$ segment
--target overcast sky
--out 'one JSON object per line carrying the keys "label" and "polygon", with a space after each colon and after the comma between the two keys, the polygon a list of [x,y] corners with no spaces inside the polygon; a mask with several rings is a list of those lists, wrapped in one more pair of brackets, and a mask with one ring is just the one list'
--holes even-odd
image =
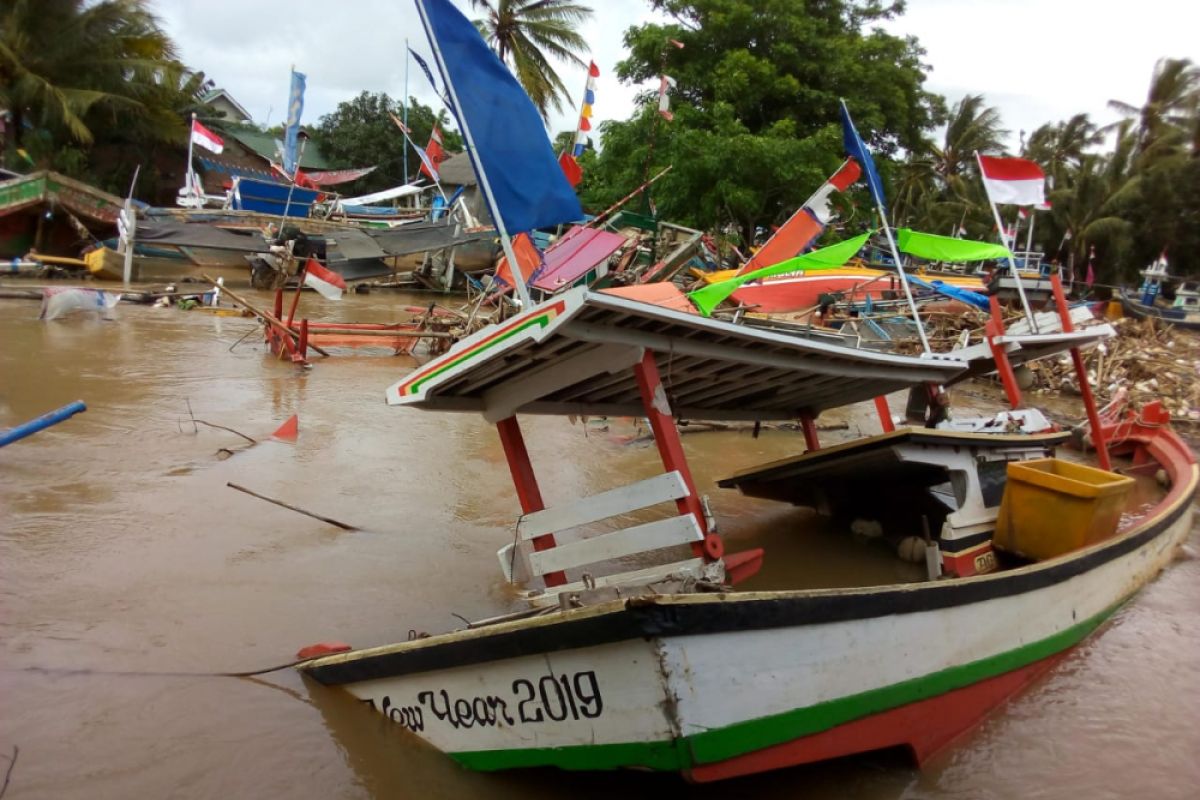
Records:
{"label": "overcast sky", "polygon": [[[907,14],[887,26],[893,33],[917,36],[927,52],[925,59],[931,68],[926,87],[946,96],[951,105],[967,93],[981,93],[1000,110],[1015,149],[1018,132],[1085,111],[1101,124],[1117,119],[1105,104],[1115,98],[1139,105],[1144,100],[1155,61],[1162,56],[1200,60],[1200,1],[1184,0],[909,0]],[[405,39],[433,64],[412,0],[150,0],[187,65],[204,72],[248,110],[256,123],[277,124],[283,115],[291,65],[308,75],[303,124],[315,126],[320,116],[364,90],[405,96]],[[624,57],[622,34],[629,27],[655,18],[645,0],[592,0],[594,18],[582,31],[600,68],[594,120],[628,118],[636,92],[651,86],[624,86],[614,77],[615,64]],[[408,92],[428,105],[440,106],[416,64],[409,69]],[[572,92],[580,95],[586,75],[581,67],[565,66],[559,72]],[[571,110],[551,120],[551,133],[575,127],[576,112]],[[455,0],[472,18],[468,0]]]}

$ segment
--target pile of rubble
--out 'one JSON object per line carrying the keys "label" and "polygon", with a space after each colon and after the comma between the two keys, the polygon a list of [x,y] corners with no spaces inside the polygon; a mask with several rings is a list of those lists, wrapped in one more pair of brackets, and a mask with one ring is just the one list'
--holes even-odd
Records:
{"label": "pile of rubble", "polygon": [[[1200,422],[1200,337],[1151,319],[1139,320],[1125,318],[1113,321],[1118,335],[1083,353],[1089,380],[1096,393],[1098,402],[1104,405],[1124,388],[1134,406],[1159,398],[1177,421]],[[1035,393],[1048,394],[1061,391],[1079,394],[1078,381],[1068,354],[1030,364]]]}

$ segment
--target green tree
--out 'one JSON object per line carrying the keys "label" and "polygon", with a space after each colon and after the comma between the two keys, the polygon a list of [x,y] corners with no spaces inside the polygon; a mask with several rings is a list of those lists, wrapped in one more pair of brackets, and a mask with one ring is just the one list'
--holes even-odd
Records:
{"label": "green tree", "polygon": [[975,154],[1004,152],[1003,140],[1008,131],[1003,128],[999,110],[985,105],[982,95],[966,95],[951,110],[941,144],[926,139],[910,151],[899,169],[892,219],[898,224],[909,224],[930,232],[955,234],[960,224],[966,226],[969,234],[983,234],[995,228],[980,181]]}
{"label": "green tree", "polygon": [[1138,153],[1143,156],[1154,152],[1157,145],[1165,144],[1169,147],[1178,147],[1187,142],[1195,153],[1200,147],[1200,129],[1197,125],[1197,109],[1200,104],[1200,70],[1190,60],[1165,58],[1156,63],[1145,102],[1140,106],[1112,99],[1108,105],[1128,119],[1136,120],[1136,145]]}
{"label": "green tree", "polygon": [[[668,24],[647,24],[627,29],[624,40],[630,56],[618,65],[617,75],[626,82],[644,82],[665,73],[678,81],[672,93],[673,122],[661,121],[655,110],[655,91],[646,93],[633,119],[602,125],[602,148],[581,187],[586,204],[604,206],[636,187],[647,175],[670,163],[675,168],[653,190],[662,217],[709,228],[733,224],[747,241],[757,229],[784,221],[844,158],[838,121],[839,98],[846,98],[861,134],[868,140],[885,172],[889,155],[917,145],[943,114],[941,99],[923,90],[925,68],[920,62],[922,52],[915,39],[893,37],[872,25],[900,13],[901,3],[773,0],[653,0],[652,6],[672,18]],[[860,223],[869,217],[869,202],[861,189],[852,194],[846,215],[857,213]]]}
{"label": "green tree", "polygon": [[[401,105],[384,93],[373,94],[364,91],[354,99],[340,103],[333,113],[322,116],[316,129],[311,132],[324,154],[336,163],[364,166],[377,166],[376,170],[357,182],[354,191],[366,193],[398,185],[404,182],[405,139],[388,114],[404,117]],[[462,150],[462,141],[458,132],[447,129],[448,115],[445,110],[436,112],[410,97],[407,120],[412,141],[423,148],[427,145],[435,121],[441,126],[445,151],[450,152]],[[408,147],[408,175],[410,182],[418,176],[421,164],[415,149]]]}
{"label": "green tree", "polygon": [[471,0],[472,8],[484,10],[486,16],[475,21],[476,26],[500,59],[509,65],[543,117],[548,120],[550,109],[561,113],[564,99],[570,104],[569,91],[551,64],[551,58],[586,67],[579,55],[588,51],[587,43],[575,28],[592,17],[592,8],[567,0]]}
{"label": "green tree", "polygon": [[168,140],[182,135],[181,121],[164,113],[159,101],[171,85],[177,86],[183,67],[175,58],[175,48],[143,0],[6,0],[0,7],[0,106],[7,108],[12,118],[6,133],[6,151],[10,154],[32,135],[46,162],[62,147],[87,147],[96,140],[98,127],[134,121],[147,139]]}

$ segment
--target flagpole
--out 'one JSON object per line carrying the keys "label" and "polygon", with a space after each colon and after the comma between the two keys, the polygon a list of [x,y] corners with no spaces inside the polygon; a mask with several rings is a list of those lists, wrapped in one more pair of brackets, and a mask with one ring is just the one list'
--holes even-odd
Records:
{"label": "flagpole", "polygon": [[917,330],[925,352],[930,353],[931,349],[913,297],[909,283],[896,245],[882,205],[876,197],[881,221],[889,246],[897,267],[909,306],[911,310]]}
{"label": "flagpole", "polygon": [[[409,65],[411,60],[408,40],[406,36],[405,42],[406,58],[405,71],[403,109],[403,122],[407,128],[408,122],[409,78]],[[404,184],[409,184],[408,161],[408,139],[406,134],[405,141],[403,167]]]}
{"label": "flagpole", "polygon": [[590,61],[585,73],[585,88],[580,106],[580,112],[575,133],[566,151],[575,157],[575,148],[582,130],[583,120],[583,106],[586,105],[587,93],[587,86],[591,79],[591,67],[594,61]]}
{"label": "flagpole", "polygon": [[[862,164],[863,172],[868,178],[867,182],[872,196],[875,200],[881,223],[903,287],[924,351],[930,353],[931,349],[912,294],[899,252],[892,235],[891,229],[887,220],[882,196],[877,194],[870,178],[870,172],[867,164]],[[852,117],[843,99],[840,104],[851,128],[854,128]],[[859,145],[864,152],[864,156],[870,156],[864,144],[859,139]],[[854,138],[858,139],[856,129]]]}
{"label": "flagpole", "polygon": [[[1011,273],[1016,285],[1023,309],[1034,333],[1040,333],[1034,316],[1029,305],[1020,276],[1017,270],[1016,264],[1010,248],[1005,245],[1009,251],[1007,257]],[[988,198],[1002,243],[1004,245],[1003,224],[997,206],[993,200],[988,188],[980,155],[976,149],[975,154],[980,173],[980,179],[984,182],[985,192]]]}
{"label": "flagpole", "polygon": [[[194,191],[193,149],[193,144],[194,132],[197,116],[195,112],[192,112],[188,139],[189,143],[187,161],[187,169],[185,178],[187,191],[187,196],[191,196]],[[199,207],[199,202],[196,207]]]}
{"label": "flagpole", "polygon": [[524,308],[529,308],[532,304],[531,297],[505,225],[494,197],[488,175],[476,157],[477,150],[472,133],[467,123],[465,115],[458,114],[457,109],[462,107],[453,83],[448,79],[449,71],[447,67],[437,39],[428,20],[424,3],[418,0],[417,5],[421,20],[435,58],[438,63],[455,111],[469,154],[501,240],[502,248],[509,263],[519,297]]}
{"label": "flagpole", "polygon": [[1034,230],[1036,207],[1030,207],[1029,224],[1029,228],[1027,236],[1026,251],[1026,263],[1028,263],[1029,255],[1032,251],[1032,242]]}

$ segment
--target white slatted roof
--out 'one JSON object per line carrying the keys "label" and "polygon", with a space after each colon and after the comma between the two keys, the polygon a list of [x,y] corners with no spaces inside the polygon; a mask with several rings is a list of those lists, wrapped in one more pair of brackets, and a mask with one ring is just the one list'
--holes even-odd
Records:
{"label": "white slatted roof", "polygon": [[457,344],[450,352],[417,369],[387,390],[388,403],[434,410],[479,412],[493,422],[515,413],[598,415],[642,415],[643,406],[631,367],[646,349],[653,350],[673,413],[680,418],[723,420],[795,419],[802,411],[814,412],[865,400],[924,382],[946,383],[966,369],[962,362],[896,355],[856,349],[692,315],[579,287],[541,304],[516,317],[483,330]]}

